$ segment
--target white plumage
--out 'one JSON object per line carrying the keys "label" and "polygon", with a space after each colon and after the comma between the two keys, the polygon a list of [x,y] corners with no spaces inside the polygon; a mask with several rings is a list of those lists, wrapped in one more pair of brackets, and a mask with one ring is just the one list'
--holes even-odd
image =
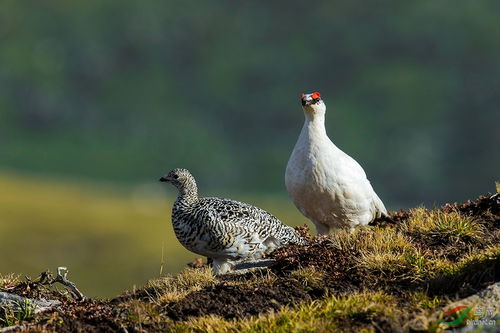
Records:
{"label": "white plumage", "polygon": [[357,225],[366,225],[375,218],[387,214],[386,208],[373,189],[363,169],[355,160],[335,146],[327,135],[324,123],[325,119],[326,106],[322,100],[319,93],[302,94],[302,103],[305,116],[305,123],[287,165],[285,179],[287,189],[295,204],[300,211],[315,224],[318,234],[328,234],[331,228],[351,228]]}

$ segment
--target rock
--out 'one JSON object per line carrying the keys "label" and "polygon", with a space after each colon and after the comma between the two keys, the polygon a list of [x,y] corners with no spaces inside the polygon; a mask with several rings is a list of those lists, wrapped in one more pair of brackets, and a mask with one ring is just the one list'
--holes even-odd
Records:
{"label": "rock", "polygon": [[34,307],[34,314],[46,311],[60,304],[60,302],[55,300],[35,299],[26,298],[18,295],[5,292],[0,292],[0,307],[9,308],[16,310],[20,310],[23,306],[27,302]]}

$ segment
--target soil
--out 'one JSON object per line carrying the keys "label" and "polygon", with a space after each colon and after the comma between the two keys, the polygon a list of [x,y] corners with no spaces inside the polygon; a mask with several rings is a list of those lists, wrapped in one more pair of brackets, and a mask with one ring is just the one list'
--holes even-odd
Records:
{"label": "soil", "polygon": [[[175,321],[185,320],[189,317],[216,315],[226,318],[236,318],[279,310],[283,306],[321,298],[326,294],[349,294],[355,291],[377,288],[395,295],[403,295],[409,291],[422,290],[431,295],[439,295],[453,297],[470,295],[489,284],[500,281],[500,264],[498,258],[485,263],[478,264],[460,276],[450,277],[444,276],[425,281],[414,281],[403,278],[405,272],[399,272],[399,276],[388,274],[374,274],[364,270],[356,264],[357,248],[341,250],[326,236],[312,237],[306,227],[297,227],[297,231],[309,240],[309,245],[305,246],[292,245],[275,251],[271,256],[276,262],[270,269],[276,277],[269,284],[241,283],[255,279],[255,273],[237,276],[222,276],[217,284],[189,294],[179,301],[160,305],[156,303],[152,304],[163,315]],[[16,286],[9,291],[32,297],[57,297],[65,303],[57,312],[48,315],[37,324],[47,329],[54,329],[60,332],[71,332],[79,330],[102,332],[119,330],[127,313],[124,303],[134,299],[146,302],[151,302],[148,291],[144,289],[137,292],[108,301],[95,300],[73,301],[57,292],[48,290],[32,281],[26,281]],[[480,196],[475,202],[447,204],[441,208],[445,213],[457,210],[466,215],[475,217],[488,231],[480,242],[468,238],[455,239],[434,235],[413,233],[408,235],[416,245],[437,255],[442,255],[451,260],[456,260],[467,251],[469,247],[481,247],[488,243],[500,243],[500,195]],[[399,211],[370,223],[377,226],[398,228],[411,214],[406,211]],[[322,274],[321,284],[306,283],[291,273],[300,268],[313,268]],[[198,261],[194,267],[203,267]],[[387,327],[382,321],[378,326]]]}
{"label": "soil", "polygon": [[191,316],[200,316],[212,314],[220,316],[227,319],[249,315],[256,315],[260,313],[279,310],[284,305],[289,305],[304,300],[311,300],[311,297],[298,282],[282,280],[275,284],[271,285],[254,286],[250,288],[239,285],[233,285],[224,283],[195,292],[189,295],[180,301],[172,304],[167,307],[167,313],[169,317],[175,320],[184,320]]}
{"label": "soil", "polygon": [[[356,249],[351,249],[346,253],[335,247],[331,239],[323,236],[313,238],[305,227],[297,227],[297,231],[309,240],[310,244],[306,247],[293,245],[277,250],[271,256],[277,261],[270,269],[278,276],[277,282],[270,286],[263,286],[255,289],[225,284],[210,287],[189,295],[185,299],[169,306],[167,312],[171,318],[178,320],[193,316],[213,314],[228,318],[252,315],[278,309],[282,306],[292,304],[298,301],[321,298],[327,293],[347,294],[357,290],[372,288],[383,289],[396,294],[417,288],[427,290],[436,295],[454,296],[458,294],[465,296],[477,291],[487,285],[500,280],[499,261],[494,261],[479,265],[471,272],[482,272],[462,276],[457,279],[450,280],[445,277],[435,280],[415,282],[399,279],[395,280],[393,276],[378,276],[374,279],[365,280],[369,273],[357,266],[353,259],[357,256]],[[455,209],[467,215],[476,217],[490,232],[480,244],[470,238],[455,239],[416,234],[410,235],[413,241],[421,247],[444,256],[457,258],[464,254],[470,246],[482,247],[489,243],[500,242],[500,237],[495,231],[500,229],[500,196],[482,196],[474,202],[446,205],[441,208],[445,213]],[[325,274],[320,287],[307,286],[290,279],[289,273],[299,268],[312,267]],[[371,225],[386,226],[398,226],[410,216],[409,212],[399,211],[375,221]]]}

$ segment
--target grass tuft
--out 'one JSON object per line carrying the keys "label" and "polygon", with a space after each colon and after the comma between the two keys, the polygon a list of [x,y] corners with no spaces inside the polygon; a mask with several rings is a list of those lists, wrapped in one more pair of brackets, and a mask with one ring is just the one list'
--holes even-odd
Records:
{"label": "grass tuft", "polygon": [[18,303],[15,308],[9,307],[0,307],[0,325],[5,326],[12,326],[17,324],[23,321],[33,319],[35,311],[35,305],[29,299],[25,298],[22,302]]}
{"label": "grass tuft", "polygon": [[151,296],[154,301],[161,304],[180,300],[189,293],[201,290],[203,288],[214,284],[216,281],[215,277],[209,267],[205,267],[203,268],[188,268],[176,276],[168,276],[158,279],[150,281],[146,289],[150,289],[154,290],[154,294]]}
{"label": "grass tuft", "polygon": [[431,297],[426,294],[422,292],[417,292],[410,295],[411,303],[415,305],[419,308],[425,310],[435,310],[437,309],[445,303],[445,301],[437,296]]}
{"label": "grass tuft", "polygon": [[307,267],[305,268],[301,268],[291,272],[291,277],[295,279],[300,282],[304,286],[313,288],[321,286],[326,272],[317,269],[314,267]]}
{"label": "grass tuft", "polygon": [[335,243],[342,249],[351,251],[355,250],[358,254],[355,259],[357,265],[368,270],[373,274],[381,273],[386,276],[391,276],[395,279],[421,280],[427,272],[426,267],[427,264],[426,253],[416,247],[408,236],[391,228],[375,228],[371,229],[363,229],[352,232],[342,232],[334,235]]}
{"label": "grass tuft", "polygon": [[476,218],[462,215],[457,211],[446,213],[440,210],[433,210],[429,211],[423,208],[412,209],[409,219],[403,224],[403,230],[412,233],[425,233],[429,235],[441,235],[448,238],[457,238],[459,239],[467,237],[473,239],[480,239],[483,235],[485,231],[483,227]]}
{"label": "grass tuft", "polygon": [[128,310],[123,314],[126,314],[126,320],[130,323],[137,324],[139,327],[145,325],[154,325],[160,322],[164,321],[164,317],[163,317],[155,304],[138,300],[131,300],[122,306]]}
{"label": "grass tuft", "polygon": [[19,283],[19,276],[14,274],[1,275],[0,273],[0,289],[5,289],[15,285],[18,283]]}

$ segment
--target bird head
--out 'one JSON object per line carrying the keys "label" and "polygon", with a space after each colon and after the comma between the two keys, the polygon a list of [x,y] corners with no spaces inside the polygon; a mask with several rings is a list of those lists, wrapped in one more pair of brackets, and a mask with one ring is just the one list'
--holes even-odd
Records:
{"label": "bird head", "polygon": [[160,178],[159,181],[164,182],[169,182],[173,185],[180,190],[190,184],[194,183],[194,179],[190,172],[187,169],[177,168],[171,171]]}
{"label": "bird head", "polygon": [[321,98],[321,96],[319,92],[315,92],[308,94],[304,94],[306,93],[301,94],[301,100],[302,106],[306,114],[312,115],[325,113],[326,109],[326,106]]}

